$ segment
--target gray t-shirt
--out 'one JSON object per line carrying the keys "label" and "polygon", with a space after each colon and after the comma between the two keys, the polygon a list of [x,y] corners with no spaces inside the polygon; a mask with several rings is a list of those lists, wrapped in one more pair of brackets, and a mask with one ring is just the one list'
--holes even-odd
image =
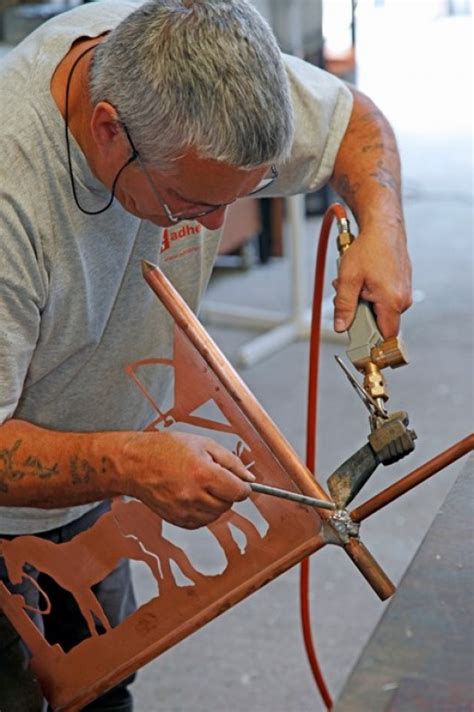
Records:
{"label": "gray t-shirt", "polygon": [[[195,222],[184,222],[172,228],[159,228],[128,214],[116,200],[105,213],[89,217],[78,210],[73,200],[67,167],[63,120],[49,90],[52,74],[75,40],[82,36],[97,36],[113,28],[137,6],[132,2],[113,1],[85,4],[42,25],[0,63],[0,423],[10,418],[19,418],[57,431],[141,430],[155,414],[123,370],[128,363],[152,356],[168,359],[172,353],[170,318],[141,276],[141,259],[157,263],[193,309],[197,310],[212,269],[221,231],[211,231]],[[353,102],[349,90],[334,77],[297,59],[285,57],[296,113],[297,130],[291,158],[280,170],[280,177],[270,193],[282,195],[317,189],[330,178],[339,144],[346,128]],[[0,533],[13,534],[45,531],[73,520],[95,505],[56,509],[0,507]],[[108,203],[109,193],[91,172],[83,154],[71,135],[73,169],[81,205],[93,211]],[[166,394],[171,369],[164,366],[153,373],[153,386],[158,400]],[[0,451],[0,477],[8,462]]]}

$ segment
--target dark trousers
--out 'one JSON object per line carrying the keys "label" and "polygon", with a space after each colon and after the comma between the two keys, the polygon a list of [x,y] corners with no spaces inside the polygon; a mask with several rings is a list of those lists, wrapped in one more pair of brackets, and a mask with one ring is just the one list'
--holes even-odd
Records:
{"label": "dark trousers", "polygon": [[[28,651],[7,619],[0,613],[0,712],[41,712],[45,706],[39,686],[30,669]],[[49,577],[25,565],[25,572],[37,579],[40,588],[47,594],[52,606],[51,613],[43,617],[32,614],[36,624],[43,632],[49,644],[58,643],[66,652],[90,635],[87,625],[72,595],[60,587]],[[129,561],[124,559],[114,571],[92,589],[103,609],[112,627],[117,625],[135,610],[136,605],[131,578]],[[105,712],[131,712],[133,708],[132,697],[127,687],[133,680],[132,676],[84,708],[84,710],[101,710]],[[42,532],[38,536],[59,543],[67,541],[88,528],[110,507],[110,503],[104,502],[74,522],[47,532]],[[10,585],[3,561],[0,556],[0,578],[13,593],[21,593],[29,605],[38,609],[44,608],[45,603],[38,591],[25,577],[20,585]],[[0,535],[2,539],[13,539],[12,535]]]}

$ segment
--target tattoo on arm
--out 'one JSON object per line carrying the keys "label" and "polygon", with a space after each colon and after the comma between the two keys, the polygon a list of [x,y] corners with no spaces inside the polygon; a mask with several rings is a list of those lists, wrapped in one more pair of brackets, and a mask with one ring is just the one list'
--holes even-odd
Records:
{"label": "tattoo on arm", "polygon": [[24,462],[15,462],[18,458],[18,452],[22,444],[22,440],[17,440],[11,448],[6,448],[0,451],[0,492],[8,492],[10,487],[9,483],[19,480],[27,476],[39,477],[41,479],[49,478],[55,475],[59,474],[59,466],[57,462],[50,466],[43,465],[40,459],[32,455],[28,456]]}
{"label": "tattoo on arm", "polygon": [[[73,455],[70,459],[70,472],[72,484],[81,484],[90,482],[92,478],[97,478],[98,470],[87,460]],[[100,464],[100,474],[103,475],[107,474],[111,471],[113,471],[113,462],[107,457],[102,457]]]}
{"label": "tattoo on arm", "polygon": [[[27,476],[42,479],[48,479],[61,474],[58,461],[48,466],[39,458],[30,454],[24,461],[19,456],[19,451],[22,445],[22,440],[17,440],[12,447],[0,450],[0,493],[9,493],[12,482],[22,479]],[[97,469],[89,462],[74,455],[69,461],[71,481],[73,485],[87,483],[97,476]],[[113,469],[113,463],[106,456],[101,459],[100,471],[102,476]]]}
{"label": "tattoo on arm", "polygon": [[33,467],[35,475],[42,479],[46,479],[51,477],[54,475],[59,474],[58,463],[56,463],[51,467],[47,467],[42,464],[41,460],[33,456],[29,456],[23,465]]}
{"label": "tattoo on arm", "polygon": [[8,480],[17,480],[22,478],[25,474],[23,471],[15,469],[14,460],[15,454],[21,445],[21,440],[17,440],[10,449],[6,448],[0,451],[0,491],[5,492],[9,492]]}
{"label": "tattoo on arm", "polygon": [[72,484],[77,484],[88,483],[92,477],[98,475],[96,470],[86,459],[81,459],[76,456],[70,457],[70,464],[71,480]]}

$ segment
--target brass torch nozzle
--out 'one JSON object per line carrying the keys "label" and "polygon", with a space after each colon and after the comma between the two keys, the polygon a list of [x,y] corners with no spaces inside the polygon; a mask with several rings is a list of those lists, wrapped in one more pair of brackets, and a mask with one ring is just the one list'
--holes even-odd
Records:
{"label": "brass torch nozzle", "polygon": [[385,402],[389,397],[384,377],[376,364],[371,361],[368,361],[365,366],[364,371],[364,379],[363,386],[365,391],[376,400],[381,399]]}

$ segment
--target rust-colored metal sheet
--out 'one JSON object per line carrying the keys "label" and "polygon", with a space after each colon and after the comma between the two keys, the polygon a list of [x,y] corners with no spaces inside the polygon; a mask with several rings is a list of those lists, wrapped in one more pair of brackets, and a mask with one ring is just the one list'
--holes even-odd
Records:
{"label": "rust-colored metal sheet", "polygon": [[[254,493],[248,503],[242,503],[208,527],[213,544],[222,553],[225,563],[221,571],[208,574],[191,560],[181,537],[179,547],[170,534],[171,527],[139,501],[115,499],[112,508],[90,528],[67,542],[55,544],[39,537],[21,536],[9,541],[0,539],[0,551],[12,583],[20,581],[27,563],[53,579],[73,595],[87,623],[90,636],[66,653],[59,645],[49,645],[28,614],[24,598],[0,583],[0,605],[32,652],[32,665],[53,710],[78,710],[131,673],[328,542],[341,544],[382,599],[394,592],[392,584],[358,539],[342,540],[328,522],[329,512]],[[174,352],[172,358],[150,358],[127,367],[127,372],[144,393],[156,415],[147,429],[194,427],[220,437],[247,464],[251,464],[256,481],[323,499],[328,497],[177,293],[157,267],[145,265],[145,277],[174,319]],[[156,595],[115,628],[111,627],[92,590],[123,558],[144,562],[156,580]],[[172,405],[164,411],[143,385],[140,376],[144,368],[172,367],[174,374],[174,397]],[[98,635],[97,621],[103,624],[106,633]],[[197,535],[190,530],[185,537]]]}

